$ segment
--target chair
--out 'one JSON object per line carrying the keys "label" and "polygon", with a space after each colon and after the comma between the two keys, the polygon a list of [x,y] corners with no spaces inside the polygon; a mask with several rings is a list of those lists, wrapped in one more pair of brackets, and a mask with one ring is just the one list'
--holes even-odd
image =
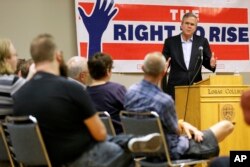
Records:
{"label": "chair", "polygon": [[2,132],[3,134],[2,126],[0,126],[0,163],[8,162],[9,160],[9,158],[5,143],[4,142]]}
{"label": "chair", "polygon": [[[8,152],[11,153],[11,159],[14,161],[18,162],[20,166],[27,166],[46,165],[49,167],[51,167],[51,163],[48,155],[45,146],[36,118],[31,116],[23,116],[17,117],[7,116],[4,123],[2,127],[5,132],[5,140],[8,146]],[[16,165],[11,164],[14,166]]]}
{"label": "chair", "polygon": [[132,134],[140,136],[152,133],[160,133],[162,138],[162,147],[159,151],[154,154],[157,155],[165,155],[165,157],[167,161],[161,162],[150,162],[146,160],[148,158],[145,158],[137,162],[138,163],[142,166],[149,167],[164,167],[168,166],[175,167],[179,166],[182,167],[188,165],[194,165],[199,164],[206,163],[209,161],[207,160],[187,159],[179,160],[171,160],[169,150],[168,152],[168,147],[166,139],[165,141],[165,136],[159,116],[156,112],[150,111],[152,112],[139,112],[141,113],[135,112],[121,111],[120,114],[121,121],[123,125],[124,131],[124,133],[128,134]]}
{"label": "chair", "polygon": [[3,140],[2,133],[1,131],[3,130],[0,130],[0,161],[8,161],[9,160],[8,157],[7,151]]}
{"label": "chair", "polygon": [[98,112],[99,116],[104,124],[107,130],[107,133],[112,136],[116,136],[116,133],[111,119],[110,114],[106,111],[100,111]]}
{"label": "chair", "polygon": [[0,121],[0,164],[4,164],[8,163],[9,164],[12,166],[13,162],[12,163],[10,158],[9,158],[10,156],[8,151],[10,151],[7,148],[7,146],[4,136],[3,132],[4,133],[2,126],[2,124]]}

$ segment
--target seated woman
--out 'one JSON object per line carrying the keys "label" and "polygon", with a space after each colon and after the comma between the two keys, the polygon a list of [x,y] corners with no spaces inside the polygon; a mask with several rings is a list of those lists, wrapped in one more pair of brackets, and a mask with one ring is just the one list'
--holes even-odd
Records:
{"label": "seated woman", "polygon": [[87,87],[87,91],[89,94],[92,100],[97,111],[106,111],[110,114],[117,134],[123,132],[122,127],[120,123],[119,112],[124,109],[123,105],[125,93],[126,93],[126,89],[123,85],[109,81],[111,77],[112,72],[111,71],[113,63],[113,62],[112,58],[108,55],[103,53],[97,53],[89,60],[88,61],[88,67],[90,75],[92,79],[92,83]]}
{"label": "seated woman", "polygon": [[15,75],[14,72],[16,71],[17,67],[17,52],[11,40],[9,39],[0,39],[0,119],[3,119],[6,115],[10,115],[13,114],[13,101],[12,96],[26,81],[26,80],[22,78]]}

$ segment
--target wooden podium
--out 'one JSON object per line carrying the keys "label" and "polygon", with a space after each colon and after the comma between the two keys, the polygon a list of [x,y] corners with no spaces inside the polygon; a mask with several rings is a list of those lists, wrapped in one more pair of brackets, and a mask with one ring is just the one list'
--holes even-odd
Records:
{"label": "wooden podium", "polygon": [[250,87],[247,85],[243,85],[243,81],[242,76],[238,75],[211,75],[209,78],[193,85],[189,86],[179,86],[175,87],[175,95],[176,99],[175,103],[176,107],[176,111],[179,119],[183,119],[186,114],[185,120],[190,123],[202,130],[204,130],[208,128],[219,121],[224,119],[229,120],[235,123],[235,128],[232,134],[226,138],[223,142],[220,143],[220,155],[229,155],[230,150],[250,150],[250,126],[246,125],[244,121],[243,114],[240,105],[240,99],[242,92]]}

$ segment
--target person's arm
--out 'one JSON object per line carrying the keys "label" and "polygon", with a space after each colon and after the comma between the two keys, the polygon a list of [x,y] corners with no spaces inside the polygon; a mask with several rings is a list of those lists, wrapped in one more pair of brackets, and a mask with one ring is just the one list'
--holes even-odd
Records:
{"label": "person's arm", "polygon": [[121,106],[121,109],[120,107],[117,109],[123,110],[124,109],[123,104],[124,106],[124,101],[125,95],[127,91],[127,90],[124,85],[120,85],[122,86],[118,87],[117,91],[115,92],[116,96],[115,95],[116,99],[114,99],[118,102],[116,103],[120,105],[118,106]]}
{"label": "person's arm", "polygon": [[[171,59],[168,46],[169,46],[168,41],[169,40],[165,39],[163,47],[162,53],[166,59],[168,64],[167,65],[167,71],[170,66],[171,65],[170,62]],[[167,72],[166,72],[161,81],[160,84],[161,89],[165,92],[166,92],[167,88],[166,84],[167,82]]]}
{"label": "person's arm", "polygon": [[203,49],[204,47],[203,54],[203,66],[208,69],[212,71],[213,72],[215,72],[216,68],[216,58],[212,56],[212,52],[211,51],[210,46],[207,39],[205,37],[205,40],[203,44]]}
{"label": "person's arm", "polygon": [[168,39],[165,39],[163,47],[162,53],[166,59],[167,61],[170,56],[170,52],[169,45],[170,45]]}
{"label": "person's arm", "polygon": [[195,127],[189,123],[184,121],[179,120],[178,122],[179,128],[180,126],[180,131],[184,131],[190,140],[192,137],[192,133],[194,136],[194,140],[200,142],[203,140],[203,133],[200,131]]}
{"label": "person's arm", "polygon": [[161,119],[163,124],[168,132],[170,133],[174,133],[178,134],[179,132],[178,128],[177,119],[175,108],[174,102],[171,96],[166,96],[165,98],[166,100],[162,108],[160,109],[159,110],[159,115]]}
{"label": "person's arm", "polygon": [[29,68],[29,71],[27,76],[26,79],[29,80],[34,76],[37,71],[36,70],[35,65],[36,64],[32,63]]}
{"label": "person's arm", "polygon": [[97,141],[103,141],[106,139],[107,135],[106,129],[104,125],[100,119],[98,113],[96,113],[96,111],[93,105],[90,97],[86,91],[82,89],[82,87],[80,84],[66,80],[65,81],[65,86],[68,86],[64,88],[67,89],[68,89],[68,93],[75,105],[79,110],[78,115],[79,113],[79,119],[83,120],[83,122],[86,126],[92,137]]}
{"label": "person's arm", "polygon": [[105,140],[107,136],[107,132],[105,127],[101,120],[100,119],[97,113],[95,114],[89,118],[85,120],[84,119],[84,123],[87,127],[89,131],[93,138],[97,141],[103,141]]}
{"label": "person's arm", "polygon": [[215,57],[214,52],[212,52],[212,56],[210,60],[210,64],[211,68],[216,68],[217,57]]}
{"label": "person's arm", "polygon": [[27,80],[21,77],[15,76],[13,83],[13,85],[11,89],[11,93],[10,91],[11,96],[12,96],[25,84]]}

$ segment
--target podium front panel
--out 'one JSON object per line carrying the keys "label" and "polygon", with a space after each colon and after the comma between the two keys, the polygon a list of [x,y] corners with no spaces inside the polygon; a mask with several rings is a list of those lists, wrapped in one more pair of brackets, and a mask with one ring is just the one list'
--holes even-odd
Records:
{"label": "podium front panel", "polygon": [[176,100],[175,102],[177,115],[179,119],[184,119],[198,128],[202,130],[207,129],[216,123],[222,120],[228,120],[234,122],[235,126],[233,133],[228,136],[224,141],[220,143],[220,155],[229,155],[230,150],[250,150],[250,142],[248,142],[250,139],[250,126],[246,125],[243,118],[243,114],[240,105],[240,98],[243,91],[249,89],[249,86],[245,85],[194,85],[189,87],[187,86],[180,86],[176,87],[176,95],[175,93]]}

